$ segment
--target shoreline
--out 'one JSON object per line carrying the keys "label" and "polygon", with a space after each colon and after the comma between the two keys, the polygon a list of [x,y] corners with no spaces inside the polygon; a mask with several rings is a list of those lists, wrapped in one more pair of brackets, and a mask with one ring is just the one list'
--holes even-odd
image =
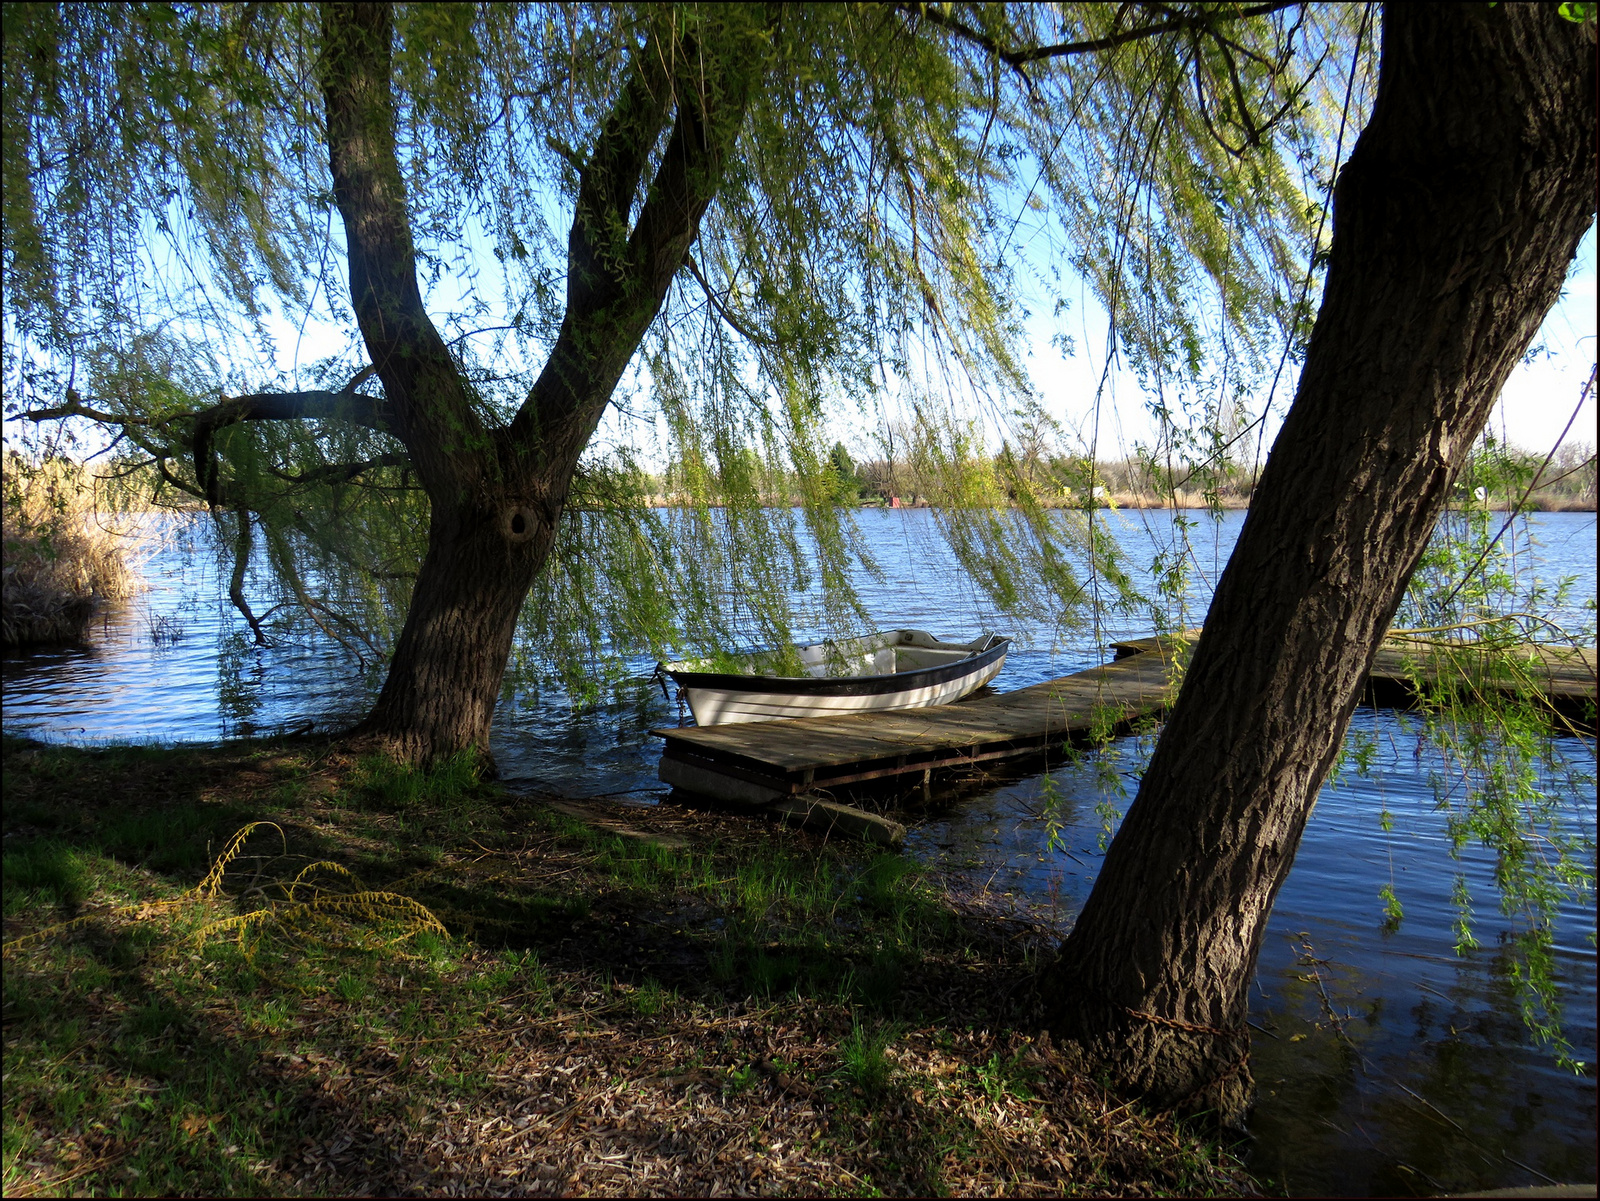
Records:
{"label": "shoreline", "polygon": [[[1181,496],[1175,505],[1169,497],[1149,495],[1113,494],[1110,503],[1095,503],[1092,511],[1143,510],[1201,511],[1210,508],[1200,496]],[[1570,501],[1564,498],[1542,498],[1532,497],[1524,513],[1597,513],[1595,501]],[[927,510],[935,507],[926,500],[891,505],[878,501],[865,501],[846,507],[860,511],[873,510]],[[646,508],[690,508],[692,503],[683,499],[654,496],[647,499]],[[1249,511],[1249,498],[1224,498],[1217,507],[1224,511]],[[1503,513],[1511,511],[1512,506],[1507,502],[1492,501],[1480,507],[1488,511]],[[1085,511],[1085,506],[1074,504],[1053,504],[1045,508],[1063,511]],[[1452,513],[1465,511],[1470,507],[1463,503],[1451,503],[1444,511]],[[720,509],[722,505],[713,503],[709,508]],[[786,506],[775,505],[771,507],[798,507],[792,503]]]}

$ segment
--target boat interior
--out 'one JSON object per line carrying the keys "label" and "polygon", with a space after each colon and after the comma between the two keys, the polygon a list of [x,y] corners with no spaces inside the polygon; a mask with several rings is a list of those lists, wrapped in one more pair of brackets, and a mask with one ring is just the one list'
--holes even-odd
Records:
{"label": "boat interior", "polygon": [[946,643],[921,630],[895,630],[865,637],[835,640],[791,649],[787,654],[773,651],[757,652],[729,661],[702,660],[670,665],[676,671],[716,671],[750,675],[823,678],[841,678],[896,674],[940,666],[967,658],[991,646],[998,636],[986,634],[966,644]]}

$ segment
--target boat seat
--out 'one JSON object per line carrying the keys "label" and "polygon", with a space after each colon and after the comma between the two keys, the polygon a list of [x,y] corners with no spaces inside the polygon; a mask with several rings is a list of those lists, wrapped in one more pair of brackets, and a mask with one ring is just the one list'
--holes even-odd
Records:
{"label": "boat seat", "polygon": [[898,672],[926,668],[958,661],[972,656],[974,652],[966,648],[944,649],[909,646],[895,647],[894,670]]}

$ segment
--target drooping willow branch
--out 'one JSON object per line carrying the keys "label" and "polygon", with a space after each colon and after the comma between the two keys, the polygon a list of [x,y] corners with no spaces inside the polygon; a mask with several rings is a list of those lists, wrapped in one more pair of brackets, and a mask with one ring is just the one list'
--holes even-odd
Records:
{"label": "drooping willow branch", "polygon": [[1519,513],[1523,512],[1529,497],[1580,413],[1596,386],[1598,367],[1591,367],[1591,371],[1581,391],[1579,400],[1563,430],[1538,470],[1532,477],[1515,504],[1511,508],[1505,521],[1492,541],[1485,544],[1484,548],[1468,571],[1463,573],[1460,580],[1442,603],[1447,605],[1460,593],[1466,582],[1484,563],[1493,547],[1499,544]]}
{"label": "drooping willow branch", "polygon": [[[244,617],[251,629],[256,645],[263,646],[271,645],[262,628],[261,621],[253,612],[244,594],[243,587],[253,548],[253,542],[251,526],[252,518],[248,509],[242,506],[237,511],[238,526],[234,549],[234,563],[230,578],[229,593],[230,601]],[[214,512],[220,528],[220,515]]]}
{"label": "drooping willow branch", "polygon": [[[211,447],[217,430],[245,421],[325,419],[340,420],[386,433],[391,428],[392,416],[384,400],[354,391],[376,371],[371,365],[359,371],[341,391],[313,390],[285,393],[259,393],[225,398],[217,404],[192,415],[193,425],[189,440],[199,491],[184,485],[167,471],[164,460],[175,455],[171,448],[159,449],[138,438],[134,440],[159,458],[158,468],[169,483],[205,500],[213,508],[225,507],[216,458]],[[22,415],[35,423],[77,417],[121,428],[125,434],[137,428],[167,427],[191,414],[157,420],[120,415],[91,408],[70,388],[64,405],[29,411]],[[323,467],[296,477],[275,473],[296,483],[347,481],[376,466],[404,465],[404,457],[386,453],[364,463]]]}
{"label": "drooping willow branch", "polygon": [[[920,17],[984,49],[1012,68],[1019,70],[1027,64],[1048,59],[1100,52],[1146,38],[1183,30],[1211,30],[1215,23],[1262,16],[1296,6],[1301,0],[1277,0],[1232,11],[1175,11],[1166,5],[1138,5],[1168,14],[1166,18],[1098,38],[1033,47],[1005,47],[989,36],[973,28],[945,10],[929,4],[898,3],[895,7],[903,13]],[[1119,23],[1121,15],[1131,6],[1124,5],[1118,15]]]}
{"label": "drooping willow branch", "polygon": [[[1042,61],[1097,53],[1167,34],[1188,34],[1198,108],[1209,133],[1221,148],[1235,158],[1244,158],[1248,148],[1259,148],[1266,136],[1298,102],[1305,85],[1294,89],[1274,114],[1261,120],[1252,119],[1235,56],[1247,57],[1277,76],[1286,70],[1291,56],[1289,51],[1300,23],[1288,32],[1285,49],[1274,62],[1227,37],[1219,28],[1225,23],[1258,17],[1300,6],[1300,0],[1273,0],[1228,11],[1221,5],[1197,5],[1184,9],[1162,3],[1124,3],[1118,8],[1111,33],[1101,37],[1039,46],[1008,46],[959,19],[951,6],[901,2],[894,7],[904,15],[918,17],[985,51],[1017,72],[1036,101],[1039,97],[1025,66]],[[1202,38],[1210,38],[1223,61],[1246,144],[1234,147],[1216,127],[1207,104],[1201,50]],[[1126,29],[1119,29],[1124,17],[1135,8],[1153,13],[1158,19]],[[1321,61],[1306,77],[1314,75]]]}
{"label": "drooping willow branch", "polygon": [[712,307],[730,327],[753,344],[764,347],[773,347],[779,345],[776,341],[751,329],[725,306],[700,270],[692,255],[685,254],[684,265],[702,289]]}

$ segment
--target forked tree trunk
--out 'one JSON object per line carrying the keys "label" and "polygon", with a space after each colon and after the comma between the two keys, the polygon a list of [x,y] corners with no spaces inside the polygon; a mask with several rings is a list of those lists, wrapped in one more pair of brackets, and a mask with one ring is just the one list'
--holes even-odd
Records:
{"label": "forked tree trunk", "polygon": [[[391,77],[393,26],[389,4],[325,3],[322,75],[335,197],[346,231],[352,304],[374,369],[384,385],[384,412],[431,502],[428,546],[383,689],[371,714],[351,733],[410,760],[424,761],[471,748],[487,759],[491,719],[512,644],[517,615],[552,546],[576,464],[698,233],[700,222],[717,189],[764,60],[760,27],[699,22],[700,35],[724,39],[708,47],[692,38],[660,45],[657,30],[640,50],[582,172],[569,242],[567,312],[549,360],[512,422],[489,427],[423,305],[396,141]],[[672,122],[636,220],[628,222],[651,153]]]}
{"label": "forked tree trunk", "polygon": [[1246,1001],[1268,915],[1292,864],[1313,800],[1339,749],[1366,673],[1445,504],[1450,488],[1504,383],[1561,290],[1569,263],[1592,220],[1596,187],[1594,34],[1543,5],[1405,5],[1385,9],[1379,88],[1372,117],[1338,183],[1330,273],[1295,401],[1273,448],[1173,712],[1093,890],[1047,982],[1052,1028],[1078,1063],[1159,1107],[1213,1111],[1228,1125],[1240,1123],[1251,1101]]}
{"label": "forked tree trunk", "polygon": [[379,738],[393,755],[422,762],[469,747],[486,753],[492,719],[512,645],[517,618],[537,570],[543,565],[554,539],[554,528],[523,507],[433,504],[427,550],[382,691],[371,713],[353,733]]}

